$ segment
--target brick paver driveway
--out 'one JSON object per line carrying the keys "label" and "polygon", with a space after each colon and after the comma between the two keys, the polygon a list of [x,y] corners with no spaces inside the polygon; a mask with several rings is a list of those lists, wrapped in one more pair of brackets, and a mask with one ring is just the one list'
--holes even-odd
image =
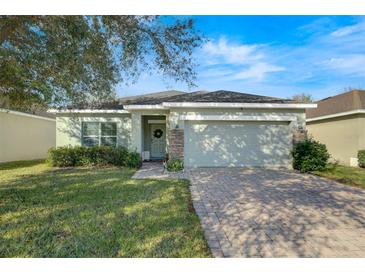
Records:
{"label": "brick paver driveway", "polygon": [[191,170],[187,172],[190,177],[194,206],[201,220],[209,245],[215,257],[365,257],[365,191],[357,188],[348,187],[325,179],[309,175],[299,174],[289,171],[284,171],[261,169],[231,168],[202,168]]}

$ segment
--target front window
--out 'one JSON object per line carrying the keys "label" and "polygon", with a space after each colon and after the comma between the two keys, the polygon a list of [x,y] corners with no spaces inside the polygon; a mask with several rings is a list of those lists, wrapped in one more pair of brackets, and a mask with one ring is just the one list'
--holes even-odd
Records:
{"label": "front window", "polygon": [[116,123],[110,122],[82,122],[82,144],[89,147],[94,146],[98,146],[102,145],[115,147],[117,143],[117,128]]}

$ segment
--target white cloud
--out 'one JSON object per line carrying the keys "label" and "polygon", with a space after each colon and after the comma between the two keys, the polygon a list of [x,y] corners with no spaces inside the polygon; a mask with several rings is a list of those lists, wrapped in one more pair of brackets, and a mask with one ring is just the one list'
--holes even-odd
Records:
{"label": "white cloud", "polygon": [[260,48],[259,45],[254,45],[236,44],[230,43],[224,38],[219,38],[218,42],[214,42],[210,41],[203,46],[203,53],[207,55],[209,62],[209,58],[213,58],[217,59],[221,62],[228,64],[248,64],[263,58],[263,55],[257,50]]}
{"label": "white cloud", "polygon": [[356,54],[358,55],[352,54],[354,55],[342,55],[337,57],[331,58],[330,59],[325,61],[324,64],[327,68],[341,71],[342,74],[356,74],[364,76],[365,74],[365,66],[364,68],[365,60],[365,55],[363,54]]}
{"label": "white cloud", "polygon": [[207,78],[216,77],[223,77],[228,75],[232,75],[233,72],[234,74],[234,70],[227,68],[216,67],[212,67],[204,70],[198,75],[201,77],[209,77]]}
{"label": "white cloud", "polygon": [[268,59],[265,53],[265,46],[257,44],[242,44],[229,42],[226,38],[221,38],[217,41],[211,41],[205,44],[202,49],[202,53],[200,57],[204,61],[205,69],[200,74],[201,77],[209,78],[218,77],[222,79],[243,80],[263,81],[268,74],[285,70],[285,68],[271,64]]}
{"label": "white cloud", "polygon": [[360,32],[364,32],[365,30],[365,22],[361,22],[353,25],[340,28],[335,31],[331,33],[331,36],[336,37],[342,37],[350,35],[359,33]]}
{"label": "white cloud", "polygon": [[264,62],[260,62],[253,65],[248,68],[241,71],[233,75],[234,80],[235,79],[254,79],[258,81],[259,81],[263,80],[268,73],[278,72],[283,71],[286,69],[280,66],[272,65]]}

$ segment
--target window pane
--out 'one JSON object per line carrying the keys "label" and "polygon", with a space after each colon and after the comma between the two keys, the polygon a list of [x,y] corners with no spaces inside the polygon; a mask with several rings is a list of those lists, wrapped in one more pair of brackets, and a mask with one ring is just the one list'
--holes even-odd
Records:
{"label": "window pane", "polygon": [[116,147],[116,137],[101,137],[101,145],[110,146]]}
{"label": "window pane", "polygon": [[97,122],[83,122],[83,126],[82,130],[83,136],[87,136],[94,135],[98,136],[99,134],[99,123]]}
{"label": "window pane", "polygon": [[88,147],[97,146],[99,145],[99,141],[98,137],[83,137],[82,145],[83,143],[83,145]]}
{"label": "window pane", "polygon": [[116,123],[102,123],[101,126],[101,135],[104,136],[116,136]]}

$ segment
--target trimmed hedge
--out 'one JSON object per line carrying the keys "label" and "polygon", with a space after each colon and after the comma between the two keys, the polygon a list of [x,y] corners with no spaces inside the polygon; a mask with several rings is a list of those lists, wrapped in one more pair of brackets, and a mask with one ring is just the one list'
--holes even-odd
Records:
{"label": "trimmed hedge", "polygon": [[122,147],[117,147],[99,146],[91,147],[75,146],[73,147],[70,146],[66,147],[53,148],[49,149],[48,154],[47,160],[50,165],[56,167],[88,166],[102,165],[106,165],[125,166],[133,168],[138,168],[141,164],[140,155],[136,152],[129,152],[126,148]]}
{"label": "trimmed hedge", "polygon": [[360,167],[365,168],[365,150],[362,150],[358,151],[358,163]]}
{"label": "trimmed hedge", "polygon": [[183,160],[177,159],[172,159],[167,161],[166,167],[168,171],[175,172],[180,171],[184,169],[184,165]]}
{"label": "trimmed hedge", "polygon": [[316,171],[320,171],[325,169],[328,163],[330,156],[325,145],[311,138],[307,138],[299,142],[294,146],[292,154],[293,156],[293,168],[298,170],[301,172]]}

